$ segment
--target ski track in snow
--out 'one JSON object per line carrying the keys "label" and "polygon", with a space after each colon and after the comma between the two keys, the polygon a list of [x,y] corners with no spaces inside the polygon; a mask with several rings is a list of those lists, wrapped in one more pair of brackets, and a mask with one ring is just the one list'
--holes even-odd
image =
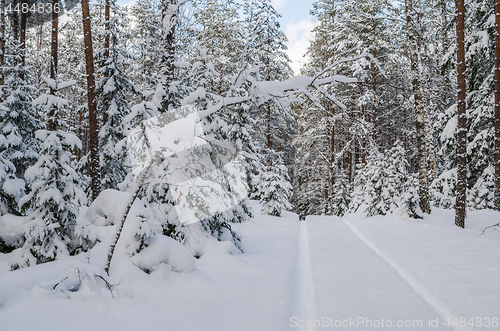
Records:
{"label": "ski track in snow", "polygon": [[[415,291],[419,295],[431,306],[435,309],[438,314],[445,320],[447,319],[452,320],[459,315],[451,310],[450,308],[424,287],[420,285],[416,279],[407,271],[388,257],[374,244],[370,241],[354,226],[347,220],[343,218],[343,221],[358,238],[372,250],[386,261],[391,267],[395,269],[398,273]],[[456,331],[472,331],[474,330],[467,327],[463,327],[459,326],[451,326]]]}
{"label": "ski track in snow", "polygon": [[[315,293],[315,287],[311,262],[308,233],[306,221],[301,221],[298,233],[298,241],[296,259],[295,278],[294,283],[292,309],[292,317],[294,317],[298,320],[314,320],[316,315],[316,309],[314,291]],[[301,330],[314,330],[314,328],[301,328]],[[291,327],[291,329],[297,329],[292,327]]]}

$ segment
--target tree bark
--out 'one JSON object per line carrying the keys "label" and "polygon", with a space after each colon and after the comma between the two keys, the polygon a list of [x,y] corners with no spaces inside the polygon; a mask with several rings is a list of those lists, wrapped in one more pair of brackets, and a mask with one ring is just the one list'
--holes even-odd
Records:
{"label": "tree bark", "polygon": [[185,0],[162,0],[162,20],[161,49],[162,49],[159,78],[160,78],[159,86],[162,94],[159,110],[161,112],[167,112],[172,101],[170,94],[170,86],[174,79],[174,72],[175,68],[174,64],[175,58],[175,30],[177,23],[178,10],[179,6],[185,2]]}
{"label": "tree bark", "polygon": [[[375,145],[377,145],[377,109],[376,102],[377,104],[376,91],[376,67],[374,61],[372,61],[372,82],[373,104],[373,140]],[[372,30],[373,36],[372,55],[375,60],[376,52],[375,46],[376,28],[376,24],[374,19],[373,21],[373,32]]]}
{"label": "tree bark", "polygon": [[[5,51],[5,0],[0,0],[0,66],[3,66],[5,61],[4,53]],[[0,71],[0,86],[4,86],[4,78],[3,73],[4,72]]]}
{"label": "tree bark", "polygon": [[[110,0],[106,0],[105,3],[105,18],[104,18],[106,23],[105,25],[105,29],[107,33],[104,40],[104,47],[105,51],[104,55],[105,59],[109,59],[109,52],[110,42],[109,31],[110,11]],[[107,123],[108,119],[108,113],[104,112],[103,114],[102,123],[104,125]]]}
{"label": "tree bark", "polygon": [[465,13],[464,4],[464,0],[456,0],[456,8],[457,12],[456,23],[457,45],[457,84],[458,90],[457,101],[458,123],[457,129],[458,135],[457,172],[456,210],[455,224],[461,228],[465,228],[466,208],[466,151],[467,147],[466,108],[466,93],[465,70],[465,58],[464,35],[464,17]]}
{"label": "tree bark", "polygon": [[[376,101],[377,103],[376,94],[376,70],[375,63],[372,62],[372,83],[373,103],[373,140],[376,145],[377,143],[377,112]],[[375,49],[373,49],[372,52],[373,57],[375,58]]]}
{"label": "tree bark", "polygon": [[425,112],[424,114],[425,128],[427,136],[428,147],[429,153],[429,166],[431,174],[431,179],[434,180],[437,178],[437,174],[435,168],[435,150],[432,133],[430,129],[430,124],[428,116],[429,115]]}
{"label": "tree bark", "polygon": [[495,152],[494,156],[495,164],[495,207],[497,211],[500,211],[500,0],[495,0],[495,116]]}
{"label": "tree bark", "polygon": [[[19,20],[18,11],[13,11],[12,15],[13,33],[14,40],[17,41],[19,40]],[[18,2],[18,0],[13,0],[12,5],[14,9],[15,7]]]}
{"label": "tree bark", "polygon": [[98,132],[97,111],[95,89],[94,67],[92,41],[90,17],[89,5],[88,0],[82,0],[83,27],[84,33],[85,51],[87,82],[87,86],[89,117],[89,148],[90,152],[89,173],[91,180],[92,200],[96,199],[100,192],[99,158],[98,149]]}
{"label": "tree bark", "polygon": [[425,140],[424,111],[421,84],[418,67],[418,57],[416,49],[416,38],[418,38],[415,31],[413,15],[414,10],[412,0],[405,0],[407,24],[407,32],[411,65],[412,84],[416,114],[416,127],[417,147],[418,157],[419,179],[419,202],[422,212],[428,214],[430,213],[430,209],[428,193],[428,185]]}
{"label": "tree bark", "polygon": [[[51,43],[51,56],[50,79],[56,80],[57,75],[58,51],[58,18],[59,14],[55,12],[54,7],[58,4],[58,0],[52,0],[52,20]],[[51,131],[56,131],[57,127],[56,123],[53,117],[54,115],[54,111],[55,110],[51,109],[48,115],[47,129]],[[55,96],[56,91],[50,87],[50,94]]]}
{"label": "tree bark", "polygon": [[[27,13],[21,11],[21,15],[20,34],[20,39],[21,57],[21,62],[23,67],[25,66],[26,48],[26,31],[27,17]],[[20,78],[24,81],[25,77],[24,73],[20,73]],[[21,0],[21,9],[23,4],[27,4],[27,0]]]}

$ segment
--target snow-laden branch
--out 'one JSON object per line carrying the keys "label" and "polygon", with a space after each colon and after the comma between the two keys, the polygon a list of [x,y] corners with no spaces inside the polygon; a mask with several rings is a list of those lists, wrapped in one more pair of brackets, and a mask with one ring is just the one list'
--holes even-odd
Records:
{"label": "snow-laden branch", "polygon": [[[213,95],[215,103],[206,109],[199,112],[200,119],[216,112],[227,106],[235,105],[249,102],[253,102],[260,105],[272,99],[287,99],[291,103],[299,100],[297,94],[305,96],[321,109],[323,109],[319,99],[313,92],[315,91],[323,95],[343,109],[347,108],[335,97],[335,94],[330,93],[322,86],[334,83],[358,83],[356,78],[334,73],[336,69],[340,64],[365,58],[375,63],[379,70],[384,74],[376,59],[371,54],[365,53],[352,58],[339,60],[328,66],[321,71],[316,73],[312,76],[295,76],[283,81],[261,81],[256,79],[252,74],[255,70],[241,70],[235,77],[232,82],[233,85],[230,90],[235,90],[239,87],[245,86],[247,93],[243,96],[232,96],[222,97],[217,95]],[[329,73],[333,73],[333,75],[326,75]]]}
{"label": "snow-laden branch", "polygon": [[396,21],[402,23],[406,25],[407,23],[407,21],[398,17],[388,16],[372,16],[361,14],[360,14],[364,19],[373,20],[391,20]]}

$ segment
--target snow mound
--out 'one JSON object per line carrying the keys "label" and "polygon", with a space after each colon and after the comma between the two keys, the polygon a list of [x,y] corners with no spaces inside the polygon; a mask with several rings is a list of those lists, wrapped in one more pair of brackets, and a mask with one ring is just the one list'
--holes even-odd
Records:
{"label": "snow mound", "polygon": [[106,295],[114,297],[115,287],[107,280],[107,276],[102,269],[95,265],[82,263],[78,263],[77,265],[73,265],[55,281],[40,283],[41,287],[53,292],[59,291],[69,298],[73,297],[72,293],[78,292],[78,296],[85,298],[93,298],[99,296]]}
{"label": "snow mound", "polygon": [[23,240],[24,232],[23,224],[25,217],[22,217],[9,214],[5,214],[0,216],[0,239],[3,240],[6,245],[13,246]]}
{"label": "snow mound", "polygon": [[104,226],[113,225],[118,222],[125,212],[126,205],[129,199],[130,193],[117,191],[117,190],[108,189],[101,192],[95,201],[90,206],[85,214],[85,218],[90,222],[97,226]]}
{"label": "snow mound", "polygon": [[135,255],[131,258],[133,264],[142,270],[148,273],[153,272],[159,268],[161,264],[167,264],[171,267],[173,271],[180,273],[192,272],[195,268],[195,259],[189,250],[179,242],[165,236],[159,235],[155,235],[152,239],[149,245],[139,253]]}

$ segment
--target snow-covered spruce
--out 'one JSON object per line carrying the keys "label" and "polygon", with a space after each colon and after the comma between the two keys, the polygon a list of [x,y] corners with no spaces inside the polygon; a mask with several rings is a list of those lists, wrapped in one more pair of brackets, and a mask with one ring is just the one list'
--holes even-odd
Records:
{"label": "snow-covered spruce", "polygon": [[0,214],[6,213],[19,214],[18,201],[29,186],[29,181],[25,182],[24,173],[29,166],[33,165],[38,156],[38,152],[40,144],[34,135],[35,131],[42,128],[41,124],[34,116],[34,110],[32,104],[32,95],[34,88],[30,83],[28,69],[21,64],[21,52],[19,44],[9,40],[6,45],[5,65],[1,68],[4,79],[4,84],[1,88],[0,119],[0,184],[2,189],[0,193]]}
{"label": "snow-covered spruce", "polygon": [[29,266],[54,260],[75,253],[79,248],[87,249],[86,236],[81,232],[76,231],[79,206],[79,197],[83,192],[77,187],[79,174],[70,166],[73,156],[71,152],[73,148],[81,148],[81,143],[75,135],[61,131],[52,132],[45,130],[38,130],[35,136],[44,143],[38,162],[26,171],[26,178],[33,182],[31,192],[20,200],[20,206],[27,215],[25,222],[25,243],[19,250],[15,251],[9,263],[13,269]]}
{"label": "snow-covered spruce", "polygon": [[350,206],[350,210],[354,212],[361,207],[367,216],[384,215],[395,212],[397,210],[402,213],[406,213],[409,217],[418,218],[422,216],[417,202],[418,196],[416,189],[417,182],[415,176],[407,176],[408,165],[403,147],[400,142],[396,142],[395,146],[390,150],[385,153],[380,153],[377,149],[372,149],[371,153],[367,158],[367,164],[358,170],[353,186],[353,196]]}
{"label": "snow-covered spruce", "polygon": [[292,192],[292,188],[286,167],[281,164],[281,159],[278,154],[268,151],[268,159],[269,165],[265,166],[259,178],[259,185],[258,190],[261,194],[260,200],[262,207],[262,213],[266,215],[281,216],[284,210],[290,210],[292,206],[290,202]]}
{"label": "snow-covered spruce", "polygon": [[130,167],[127,160],[126,133],[124,119],[130,112],[129,100],[139,92],[128,76],[129,67],[132,56],[127,50],[124,43],[130,34],[124,32],[128,27],[122,22],[125,15],[113,1],[111,5],[112,16],[108,22],[104,22],[106,28],[100,36],[109,38],[109,48],[100,50],[96,55],[97,62],[99,67],[97,71],[100,77],[97,83],[96,92],[99,96],[98,107],[103,119],[103,123],[99,133],[100,167],[101,185],[102,189],[116,189],[118,184],[124,181]]}

